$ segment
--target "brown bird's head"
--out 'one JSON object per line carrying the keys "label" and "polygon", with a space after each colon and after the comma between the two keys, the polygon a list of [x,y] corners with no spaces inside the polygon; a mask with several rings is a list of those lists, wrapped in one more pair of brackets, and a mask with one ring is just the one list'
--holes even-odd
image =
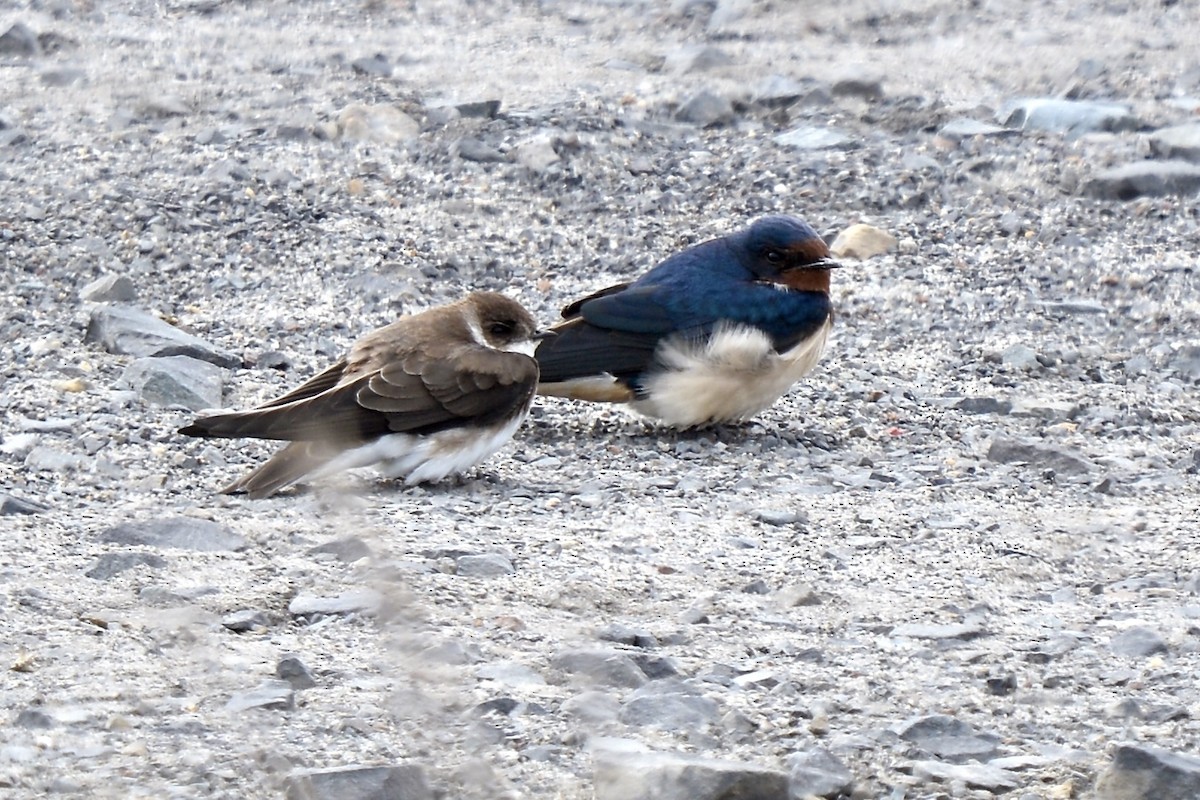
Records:
{"label": "brown bird's head", "polygon": [[480,344],[498,350],[521,353],[532,356],[538,341],[549,334],[538,330],[537,322],[531,314],[517,302],[501,294],[492,292],[472,292],[463,302],[468,325]]}

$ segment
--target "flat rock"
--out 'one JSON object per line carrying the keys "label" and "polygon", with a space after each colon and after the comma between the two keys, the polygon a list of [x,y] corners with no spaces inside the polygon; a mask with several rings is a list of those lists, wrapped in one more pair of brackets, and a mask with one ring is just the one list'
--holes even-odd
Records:
{"label": "flat rock", "polygon": [[997,414],[1004,415],[1010,413],[1014,405],[1009,401],[992,397],[980,396],[978,397],[965,397],[954,403],[953,408],[969,414]]}
{"label": "flat rock", "polygon": [[1127,106],[1116,103],[1071,100],[1056,98],[1021,98],[1004,105],[997,114],[999,121],[1007,127],[1028,130],[1041,130],[1074,135],[1098,131],[1118,132],[1136,130],[1140,123]]}
{"label": "flat rock", "polygon": [[139,566],[146,566],[152,569],[160,569],[166,566],[166,561],[161,557],[152,553],[132,551],[105,553],[99,556],[85,572],[85,576],[98,580],[106,580],[118,574]]}
{"label": "flat rock", "polygon": [[1014,463],[1022,463],[1042,469],[1050,469],[1057,473],[1068,476],[1085,475],[1091,471],[1092,464],[1080,456],[1063,448],[1021,441],[1016,439],[996,438],[990,446],[987,455],[990,461],[1007,464]]}
{"label": "flat rock", "polygon": [[803,126],[778,134],[774,138],[775,142],[781,145],[803,150],[844,149],[851,149],[858,146],[857,140],[849,134],[834,128]]}
{"label": "flat rock", "polygon": [[886,231],[870,225],[859,223],[850,226],[840,232],[830,246],[831,253],[838,258],[852,258],[863,260],[888,252],[896,248],[898,242],[896,237]]}
{"label": "flat rock", "polygon": [[895,636],[920,639],[941,640],[970,640],[987,634],[986,630],[981,625],[973,623],[950,623],[946,624],[932,623],[904,623],[893,628],[891,634]]}
{"label": "flat rock", "polygon": [[1145,626],[1134,626],[1114,636],[1110,642],[1110,648],[1115,654],[1129,657],[1144,658],[1157,654],[1164,654],[1170,652],[1169,646],[1158,632]]}
{"label": "flat rock", "polygon": [[513,574],[516,570],[510,559],[505,555],[498,553],[464,555],[455,560],[455,574],[461,577],[475,577],[479,578],[496,577]]}
{"label": "flat rock", "polygon": [[128,365],[122,374],[121,381],[139,394],[142,400],[152,405],[186,408],[193,411],[219,407],[222,401],[223,385],[223,373],[221,368],[211,363],[193,357],[180,355],[176,356],[141,358]]}
{"label": "flat rock", "polygon": [[1099,172],[1083,185],[1084,193],[1100,199],[1119,200],[1129,200],[1144,196],[1189,195],[1200,190],[1200,165],[1180,160],[1140,161],[1115,167]]}
{"label": "flat rock", "polygon": [[994,766],[974,763],[961,765],[929,760],[913,762],[911,766],[913,774],[922,778],[935,780],[940,782],[955,781],[963,783],[968,787],[974,787],[996,792],[1011,790],[1021,785],[1021,781],[1015,773]]}
{"label": "flat rock", "polygon": [[793,800],[804,800],[811,797],[835,797],[848,793],[853,782],[853,775],[845,764],[827,749],[819,747],[799,754],[792,758],[789,776],[789,797]]}
{"label": "flat rock", "polygon": [[22,22],[15,22],[0,37],[0,55],[31,56],[38,56],[41,52],[41,47],[36,33]]}
{"label": "flat rock", "polygon": [[252,689],[237,693],[230,697],[225,706],[226,710],[233,712],[238,712],[256,708],[279,709],[291,709],[294,705],[294,690],[292,684],[284,680],[268,679]]}
{"label": "flat rock", "polygon": [[23,499],[6,494],[0,493],[0,516],[15,515],[30,515],[46,512],[49,507],[31,500]]}
{"label": "flat rock", "polygon": [[222,616],[221,622],[222,626],[231,631],[240,633],[258,630],[264,630],[270,626],[270,620],[264,612],[256,609],[242,609]]}
{"label": "flat rock", "polygon": [[361,588],[349,590],[334,596],[326,596],[302,593],[295,596],[289,604],[288,611],[294,616],[329,615],[344,615],[358,613],[372,615],[378,612],[382,604],[382,594],[372,589]]}
{"label": "flat rock", "polygon": [[434,800],[435,794],[428,781],[424,768],[416,763],[386,766],[348,766],[331,769],[309,770],[294,773],[288,777],[286,784],[286,800]]}
{"label": "flat rock", "polygon": [[679,681],[668,679],[649,684],[636,691],[622,707],[618,716],[619,721],[627,725],[681,733],[690,732],[702,732],[719,721],[721,710],[717,702]]}
{"label": "flat rock", "polygon": [[948,121],[938,132],[939,136],[956,141],[977,136],[986,137],[1010,136],[1016,133],[1013,129],[965,117],[961,117]]}
{"label": "flat rock", "polygon": [[1096,785],[1096,800],[1194,800],[1200,796],[1200,759],[1193,755],[1176,753],[1148,745],[1128,743],[1118,745],[1113,754],[1112,762],[1100,776]]}
{"label": "flat rock", "polygon": [[581,649],[565,651],[556,656],[551,662],[553,667],[573,675],[586,677],[597,684],[613,686],[632,687],[639,687],[647,683],[647,677],[630,655],[617,651],[605,649]]}
{"label": "flat rock", "polygon": [[665,58],[665,65],[668,70],[679,74],[706,71],[728,66],[734,63],[733,57],[719,47],[708,45],[686,46],[670,53]]}
{"label": "flat rock", "polygon": [[734,800],[785,800],[788,796],[788,777],[784,772],[743,762],[705,758],[687,754],[619,752],[600,749],[595,752],[593,777],[595,800]]}
{"label": "flat rock", "polygon": [[308,554],[323,554],[330,555],[342,562],[351,563],[370,556],[372,552],[369,546],[361,539],[351,536],[317,545],[308,549]]}
{"label": "flat rock", "polygon": [[87,302],[112,303],[125,303],[135,301],[137,294],[133,281],[124,275],[108,274],[86,284],[80,291],[80,298]]}
{"label": "flat rock", "polygon": [[98,537],[100,541],[115,544],[214,552],[219,551],[234,551],[244,549],[247,543],[245,538],[228,527],[213,521],[181,516],[122,523],[105,530]]}
{"label": "flat rock", "polygon": [[1160,157],[1168,159],[1177,159],[1200,164],[1200,122],[1161,128],[1150,135],[1149,140],[1151,152]]}
{"label": "flat rock", "polygon": [[456,142],[453,148],[455,154],[460,158],[466,161],[482,163],[503,163],[508,161],[508,157],[498,149],[474,137],[464,137]]}
{"label": "flat rock", "polygon": [[547,171],[553,165],[561,161],[561,158],[555,147],[554,137],[550,134],[538,134],[519,143],[515,149],[516,162],[520,164],[533,172],[540,173]]}
{"label": "flat rock", "polygon": [[923,750],[941,758],[957,760],[969,758],[984,759],[995,755],[1000,741],[999,737],[989,733],[979,733],[969,724],[956,718],[944,715],[931,715],[910,720],[901,725],[897,732],[901,739],[912,743]]}
{"label": "flat rock", "polygon": [[91,313],[85,341],[98,343],[111,353],[144,357],[189,356],[223,367],[241,367],[242,359],[172,325],[147,312],[127,306],[115,305],[103,305],[95,308]]}
{"label": "flat rock", "polygon": [[688,98],[679,108],[675,114],[676,119],[703,127],[713,127],[726,124],[732,121],[735,115],[733,106],[730,100],[709,90],[700,90]]}

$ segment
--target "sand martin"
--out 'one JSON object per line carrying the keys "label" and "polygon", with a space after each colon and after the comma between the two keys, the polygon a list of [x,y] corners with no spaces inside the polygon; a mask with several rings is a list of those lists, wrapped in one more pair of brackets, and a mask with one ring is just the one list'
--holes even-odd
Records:
{"label": "sand martin", "polygon": [[262,465],[223,489],[223,493],[245,493],[254,498],[266,497],[303,479],[316,479],[347,469],[376,465],[387,477],[402,477],[406,484],[433,482],[468,469],[507,443],[528,413],[538,380],[538,366],[532,355],[540,337],[534,318],[518,302],[496,293],[478,291],[455,303],[404,317],[357,340],[343,359],[290,393],[252,410],[206,415],[178,431],[188,436],[233,438],[246,437],[281,440],[290,442]]}
{"label": "sand martin", "polygon": [[678,428],[745,420],[771,405],[818,362],[831,327],[830,270],[837,267],[824,240],[805,222],[792,216],[768,216],[730,235],[698,244],[663,261],[635,281],[606,288],[566,306],[552,337],[540,342],[535,355],[541,371],[539,393],[588,401],[627,403],[640,412]]}

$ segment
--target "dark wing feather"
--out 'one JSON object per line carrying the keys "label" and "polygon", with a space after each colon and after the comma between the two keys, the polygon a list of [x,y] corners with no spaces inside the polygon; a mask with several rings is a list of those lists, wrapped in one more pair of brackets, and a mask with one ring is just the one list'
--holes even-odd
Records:
{"label": "dark wing feather", "polygon": [[602,289],[589,295],[574,301],[562,309],[561,314],[562,318],[568,320],[578,316],[582,305],[596,299],[621,292],[631,286],[633,282],[625,282]]}
{"label": "dark wing feather", "polygon": [[535,355],[540,369],[540,380],[544,383],[554,383],[604,373],[620,378],[632,378],[648,367],[653,360],[655,349],[663,335],[655,333],[634,333],[597,327],[578,318],[555,328],[555,336],[544,339],[539,345]]}
{"label": "dark wing feather", "polygon": [[269,460],[221,490],[223,494],[246,494],[253,499],[265,498],[295,483],[324,465],[339,453],[339,449],[317,442],[292,442],[275,453]]}

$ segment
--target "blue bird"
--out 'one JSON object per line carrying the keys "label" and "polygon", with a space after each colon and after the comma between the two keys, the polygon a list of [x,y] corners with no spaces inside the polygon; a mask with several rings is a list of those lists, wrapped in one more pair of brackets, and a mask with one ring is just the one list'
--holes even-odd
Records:
{"label": "blue bird", "polygon": [[771,405],[818,362],[831,327],[830,270],[840,265],[831,259],[827,245],[811,226],[794,216],[763,217],[731,235],[707,241],[667,258],[635,281],[606,288],[566,306],[552,336],[540,341],[535,355],[540,371],[539,394],[589,401],[626,403],[637,411],[679,429],[748,419]]}

